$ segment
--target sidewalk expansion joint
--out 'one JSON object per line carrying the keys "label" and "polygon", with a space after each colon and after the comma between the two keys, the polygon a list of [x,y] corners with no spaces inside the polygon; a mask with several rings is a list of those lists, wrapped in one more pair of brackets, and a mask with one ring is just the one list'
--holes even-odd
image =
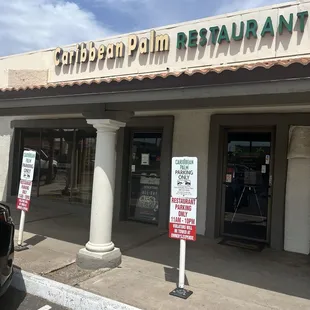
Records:
{"label": "sidewalk expansion joint", "polygon": [[67,213],[65,214],[54,216],[47,217],[33,220],[25,221],[25,223],[31,223],[41,221],[48,220],[56,218],[65,217],[73,214],[75,213]]}
{"label": "sidewalk expansion joint", "polygon": [[162,232],[155,236],[149,238],[149,239],[142,241],[139,243],[133,245],[129,247],[124,250],[122,250],[122,254],[125,254],[133,249],[140,247],[144,245],[161,237],[167,234],[167,232]]}
{"label": "sidewalk expansion joint", "polygon": [[46,272],[41,272],[40,274],[41,276],[48,275],[55,273],[68,267],[74,264],[75,264],[75,260],[73,261],[72,261],[63,266],[62,266],[58,268],[53,269]]}

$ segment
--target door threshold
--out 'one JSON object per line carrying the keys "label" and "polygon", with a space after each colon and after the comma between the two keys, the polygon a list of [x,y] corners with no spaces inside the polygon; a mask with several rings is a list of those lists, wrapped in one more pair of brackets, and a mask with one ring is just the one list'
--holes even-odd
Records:
{"label": "door threshold", "polygon": [[239,248],[252,251],[258,252],[262,252],[262,251],[266,246],[267,244],[263,242],[256,241],[238,238],[228,237],[223,237],[221,241],[218,244],[230,246]]}

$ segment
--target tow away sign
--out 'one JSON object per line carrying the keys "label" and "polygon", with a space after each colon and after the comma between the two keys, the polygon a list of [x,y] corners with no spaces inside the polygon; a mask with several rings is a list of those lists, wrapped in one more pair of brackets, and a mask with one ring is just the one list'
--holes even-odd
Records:
{"label": "tow away sign", "polygon": [[170,210],[169,233],[169,237],[175,239],[181,239],[191,241],[196,241],[196,226],[197,204],[197,168],[198,162],[196,157],[174,157],[172,160],[172,174],[171,191]]}
{"label": "tow away sign", "polygon": [[32,181],[30,181],[20,180],[18,196],[17,201],[17,209],[20,210],[28,211],[30,206],[30,201],[32,186]]}

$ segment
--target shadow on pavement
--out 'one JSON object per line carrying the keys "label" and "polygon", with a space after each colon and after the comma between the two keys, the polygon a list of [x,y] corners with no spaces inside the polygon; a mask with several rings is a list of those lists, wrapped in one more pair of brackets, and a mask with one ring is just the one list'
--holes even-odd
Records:
{"label": "shadow on pavement", "polygon": [[0,298],[0,308],[4,310],[15,310],[19,309],[20,306],[24,300],[26,296],[26,293],[15,289],[16,288],[10,287],[8,291]]}
{"label": "shadow on pavement", "polygon": [[[221,279],[249,286],[310,300],[310,257],[281,251],[274,251],[267,248],[261,252],[257,252],[220,245],[203,237],[199,236],[196,242],[187,242],[186,269],[198,275],[205,275],[210,278],[200,278],[202,286],[213,278]],[[76,205],[71,205],[53,201],[47,201],[43,199],[34,199],[30,210],[27,215],[25,227],[25,231],[42,237],[34,237],[33,243],[40,244],[44,237],[60,240],[83,246],[89,240],[89,231],[90,209]],[[169,239],[167,235],[162,236],[156,226],[131,222],[118,222],[113,227],[112,239],[125,255],[139,260],[160,264],[166,267],[164,273],[166,281],[177,283],[178,278],[179,252],[179,241]],[[68,257],[65,257],[54,269],[67,264]],[[13,211],[14,218],[17,222],[20,215],[17,211]],[[57,248],[60,244],[53,242],[48,245]],[[41,255],[37,246],[35,255]],[[52,256],[55,262],[60,256]],[[40,261],[40,257],[36,256],[36,261]],[[61,248],[66,250],[67,244]],[[45,247],[40,250],[46,251]]]}
{"label": "shadow on pavement", "polygon": [[[187,243],[188,247],[186,257],[186,270],[198,274],[230,281],[262,289],[310,300],[310,260],[309,256],[279,251],[274,251],[270,249],[266,249],[261,252],[256,252],[217,244],[202,237],[198,237],[195,243]],[[167,236],[163,236],[142,246],[138,247],[126,252],[126,256],[144,261],[155,262],[153,263],[164,265],[165,281],[177,283],[178,279],[179,251],[179,242],[168,238]],[[210,278],[201,278],[201,281],[210,281]]]}
{"label": "shadow on pavement", "polygon": [[[179,270],[177,268],[173,267],[174,268],[168,267],[164,267],[165,279],[166,282],[171,282],[176,284],[177,285],[178,285],[179,277]],[[184,284],[188,286],[190,285],[186,275],[185,274]]]}
{"label": "shadow on pavement", "polygon": [[18,276],[20,275],[20,270],[19,268],[15,266],[15,274],[12,282],[15,281],[15,283],[17,278],[18,280],[18,288],[21,290],[18,290],[11,285],[7,292],[1,297],[0,298],[0,309],[7,310],[17,310],[24,300],[27,294],[26,293],[25,283],[23,281],[22,277]]}
{"label": "shadow on pavement", "polygon": [[34,246],[43,241],[47,239],[46,238],[45,236],[38,235],[36,235],[32,237],[25,240],[23,241],[28,245]]}

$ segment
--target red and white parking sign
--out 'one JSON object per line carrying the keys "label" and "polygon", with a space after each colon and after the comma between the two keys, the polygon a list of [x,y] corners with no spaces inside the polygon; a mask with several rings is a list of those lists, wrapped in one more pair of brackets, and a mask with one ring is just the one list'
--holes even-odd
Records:
{"label": "red and white parking sign", "polygon": [[170,213],[169,233],[169,237],[175,239],[182,239],[190,241],[196,241],[196,223],[197,203],[197,199],[189,198],[171,198]]}
{"label": "red and white parking sign", "polygon": [[170,210],[169,233],[169,237],[175,239],[179,239],[191,241],[196,241],[196,226],[197,204],[197,157],[174,157],[172,160],[172,174],[171,191]]}
{"label": "red and white parking sign", "polygon": [[18,210],[27,211],[29,210],[30,204],[32,186],[32,182],[34,173],[35,165],[36,152],[34,151],[24,151],[23,156],[22,162],[21,173],[19,188],[18,196],[16,206]]}
{"label": "red and white parking sign", "polygon": [[17,201],[17,209],[20,210],[29,211],[31,193],[32,187],[32,181],[30,181],[20,180],[18,196]]}

